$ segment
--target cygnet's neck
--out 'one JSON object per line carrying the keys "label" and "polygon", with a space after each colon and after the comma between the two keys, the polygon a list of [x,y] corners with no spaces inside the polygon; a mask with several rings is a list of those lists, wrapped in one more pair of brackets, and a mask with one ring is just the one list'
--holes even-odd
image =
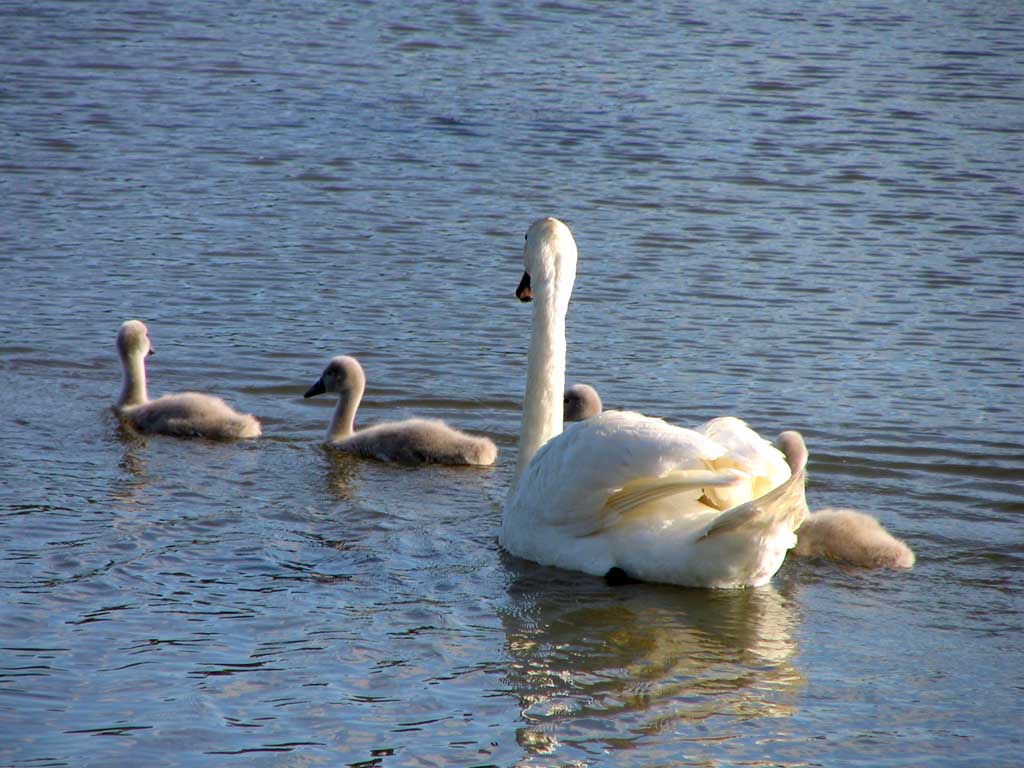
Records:
{"label": "cygnet's neck", "polygon": [[527,379],[515,477],[517,481],[534,455],[540,447],[563,430],[563,397],[565,382],[566,348],[565,321],[572,284],[560,289],[555,279],[549,285],[534,291],[532,327],[529,349]]}
{"label": "cygnet's neck", "polygon": [[121,355],[123,374],[123,381],[121,393],[115,406],[120,408],[138,405],[148,402],[145,363],[143,354],[136,352]]}
{"label": "cygnet's neck", "polygon": [[365,384],[361,382],[353,382],[340,390],[337,404],[328,429],[327,436],[327,441],[338,441],[354,435],[354,424],[355,416],[365,388]]}

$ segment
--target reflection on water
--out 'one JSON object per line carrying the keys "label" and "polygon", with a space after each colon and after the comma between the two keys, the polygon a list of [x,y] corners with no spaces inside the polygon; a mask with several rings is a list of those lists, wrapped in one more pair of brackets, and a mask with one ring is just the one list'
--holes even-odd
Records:
{"label": "reflection on water", "polygon": [[740,721],[790,716],[805,678],[795,663],[797,648],[793,635],[800,618],[793,603],[772,587],[734,591],[691,590],[641,584],[607,588],[600,580],[577,579],[505,558],[514,580],[510,587],[511,602],[500,614],[510,660],[506,679],[510,690],[519,700],[525,725],[518,730],[518,742],[533,755],[551,754],[567,743],[583,750],[595,748],[633,748],[647,745],[651,736],[664,733],[663,742],[733,739]]}
{"label": "reflection on water", "polygon": [[117,465],[122,474],[111,479],[110,488],[111,499],[126,505],[136,504],[147,483],[147,472],[148,458],[146,452],[146,438],[123,425],[119,423],[118,436],[124,446],[124,451]]}
{"label": "reflection on water", "polygon": [[360,460],[349,454],[338,451],[323,449],[327,467],[324,475],[325,483],[330,494],[340,500],[349,501],[353,499],[355,488],[354,483],[358,476]]}

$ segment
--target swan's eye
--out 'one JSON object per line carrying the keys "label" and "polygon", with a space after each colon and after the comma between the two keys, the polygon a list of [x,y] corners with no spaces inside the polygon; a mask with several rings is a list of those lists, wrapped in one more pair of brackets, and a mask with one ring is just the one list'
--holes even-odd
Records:
{"label": "swan's eye", "polygon": [[528,234],[525,234],[524,236],[524,240],[528,241]]}

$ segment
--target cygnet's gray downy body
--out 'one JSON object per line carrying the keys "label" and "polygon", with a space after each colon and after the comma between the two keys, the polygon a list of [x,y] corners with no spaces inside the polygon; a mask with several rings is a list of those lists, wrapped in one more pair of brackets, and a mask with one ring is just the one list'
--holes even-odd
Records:
{"label": "cygnet's gray downy body", "polygon": [[582,421],[602,412],[603,406],[600,396],[592,386],[586,384],[578,383],[566,388],[563,400],[563,421],[572,422]]}
{"label": "cygnet's gray downy body", "polygon": [[820,557],[866,568],[911,568],[916,560],[915,554],[907,544],[893,536],[871,515],[851,509],[824,509],[812,512],[797,531],[798,542],[792,553],[805,557]]}
{"label": "cygnet's gray downy body", "polygon": [[340,355],[331,360],[316,383],[305,394],[306,399],[325,392],[338,394],[338,403],[328,429],[325,443],[328,447],[361,456],[383,461],[409,464],[490,465],[496,460],[497,448],[490,439],[467,434],[452,428],[441,420],[416,418],[398,422],[387,422],[356,431],[354,427],[355,415],[365,389],[365,373],[356,358]]}
{"label": "cygnet's gray downy body", "polygon": [[202,437],[212,439],[254,438],[261,434],[260,422],[250,414],[241,414],[226,404],[221,398],[197,392],[186,392],[166,395],[154,400],[148,399],[145,358],[154,352],[145,324],[137,320],[129,320],[122,324],[117,337],[117,346],[123,370],[123,387],[114,409],[126,424],[141,432],[182,437]]}

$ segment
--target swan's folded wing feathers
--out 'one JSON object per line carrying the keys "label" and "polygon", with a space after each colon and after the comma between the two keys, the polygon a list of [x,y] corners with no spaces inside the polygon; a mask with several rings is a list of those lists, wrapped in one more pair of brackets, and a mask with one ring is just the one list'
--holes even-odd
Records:
{"label": "swan's folded wing feathers", "polygon": [[[600,530],[616,520],[618,512],[607,504],[610,496],[624,491],[632,483],[655,480],[677,470],[708,470],[712,462],[725,452],[719,445],[699,433],[632,412],[607,411],[583,422],[575,423],[540,448],[521,479],[512,503],[534,507],[535,520],[546,525],[563,527],[572,535],[585,536]],[[619,496],[622,505],[630,501],[630,495]]]}
{"label": "swan's folded wing feathers", "polygon": [[730,472],[719,473],[708,470],[674,470],[660,477],[647,477],[631,481],[624,487],[611,493],[605,503],[606,512],[620,518],[655,501],[687,492],[702,492],[704,488],[712,486],[717,487],[731,485],[738,480],[737,474]]}
{"label": "swan's folded wing feathers", "polygon": [[708,492],[711,503],[719,509],[727,510],[747,501],[761,496],[785,482],[792,475],[783,453],[755,432],[741,419],[734,417],[718,417],[703,424],[696,430],[722,446],[727,452],[713,467],[718,470],[733,468],[747,473],[746,483],[737,483],[734,487]]}
{"label": "swan's folded wing feathers", "polygon": [[805,473],[801,470],[784,483],[763,496],[735,507],[719,515],[711,524],[701,539],[729,532],[750,525],[762,525],[766,519],[772,519],[786,526],[790,531],[796,531],[807,517],[808,511],[805,495]]}

